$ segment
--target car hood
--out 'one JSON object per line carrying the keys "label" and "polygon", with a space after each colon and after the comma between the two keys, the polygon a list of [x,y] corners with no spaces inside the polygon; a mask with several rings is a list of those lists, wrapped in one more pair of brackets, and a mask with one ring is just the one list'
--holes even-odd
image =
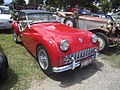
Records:
{"label": "car hood", "polygon": [[45,23],[41,24],[35,24],[30,26],[36,31],[36,32],[45,36],[45,35],[51,38],[59,45],[61,44],[59,43],[63,40],[68,40],[70,44],[70,47],[77,51],[78,48],[81,49],[87,48],[93,46],[94,46],[94,45],[91,40],[92,39],[92,35],[94,35],[94,34],[88,31],[84,30],[79,30],[75,28],[69,27],[69,26],[58,23]]}

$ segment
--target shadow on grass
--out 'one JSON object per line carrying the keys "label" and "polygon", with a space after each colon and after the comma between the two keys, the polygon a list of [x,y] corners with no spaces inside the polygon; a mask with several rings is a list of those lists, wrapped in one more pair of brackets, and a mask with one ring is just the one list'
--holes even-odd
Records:
{"label": "shadow on grass", "polygon": [[85,67],[80,69],[79,67],[74,70],[72,70],[60,73],[52,73],[54,74],[47,76],[50,78],[56,81],[60,81],[61,83],[60,82],[60,87],[68,87],[73,85],[77,83],[81,84],[83,80],[85,80],[89,78],[94,75],[97,71],[103,71],[100,69],[104,66],[103,63],[99,62],[100,61],[96,61],[91,64]]}
{"label": "shadow on grass", "polygon": [[[17,82],[18,81],[18,77],[16,73],[11,69],[9,67],[8,72],[8,77],[6,81],[5,80],[3,81],[4,80],[0,81],[0,90],[8,90],[14,86]],[[0,44],[0,52],[4,53],[4,51],[2,47],[1,46]]]}
{"label": "shadow on grass", "polygon": [[0,90],[9,90],[16,84],[18,80],[18,76],[17,75],[12,69],[8,69],[8,77],[6,81],[1,81],[0,84]]}
{"label": "shadow on grass", "polygon": [[0,32],[0,34],[11,34],[12,32],[12,30],[10,29],[1,29]]}

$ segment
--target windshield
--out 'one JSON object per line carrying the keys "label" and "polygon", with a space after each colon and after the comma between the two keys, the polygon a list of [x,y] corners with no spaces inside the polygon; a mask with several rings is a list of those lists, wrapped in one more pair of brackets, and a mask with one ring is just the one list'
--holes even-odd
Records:
{"label": "windshield", "polygon": [[33,14],[29,14],[27,15],[28,19],[28,21],[30,24],[42,22],[59,22],[59,17],[57,15],[50,13],[35,13]]}

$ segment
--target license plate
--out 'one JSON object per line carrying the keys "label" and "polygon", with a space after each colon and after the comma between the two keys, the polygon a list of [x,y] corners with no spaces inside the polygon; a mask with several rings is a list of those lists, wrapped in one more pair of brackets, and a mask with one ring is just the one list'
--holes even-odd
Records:
{"label": "license plate", "polygon": [[90,59],[86,60],[81,62],[81,67],[83,67],[91,63],[93,61]]}

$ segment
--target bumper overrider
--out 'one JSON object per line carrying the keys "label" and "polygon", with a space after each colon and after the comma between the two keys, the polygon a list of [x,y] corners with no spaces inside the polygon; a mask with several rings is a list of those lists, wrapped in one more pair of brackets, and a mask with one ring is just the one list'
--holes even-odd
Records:
{"label": "bumper overrider", "polygon": [[[81,52],[77,52],[77,54],[69,55],[69,58],[70,64],[64,65],[66,66],[58,67],[53,67],[53,72],[57,72],[55,73],[60,72],[61,72],[69,70],[74,70],[75,68],[80,66],[81,68],[91,63],[95,60],[96,60],[98,49],[97,48],[94,48],[90,49],[82,50],[82,52],[80,51]],[[76,56],[80,58],[78,59],[75,58],[77,57],[73,57]],[[82,56],[83,55],[85,56]]]}

